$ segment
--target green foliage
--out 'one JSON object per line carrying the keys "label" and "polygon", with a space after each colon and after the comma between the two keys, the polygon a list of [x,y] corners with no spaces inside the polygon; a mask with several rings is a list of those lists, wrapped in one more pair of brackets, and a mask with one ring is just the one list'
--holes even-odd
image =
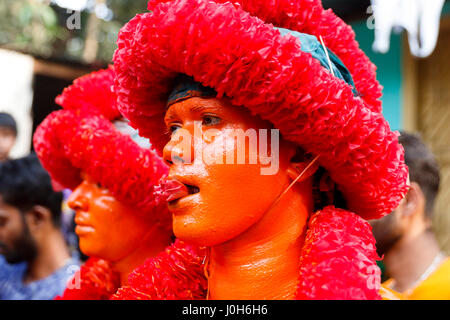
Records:
{"label": "green foliage", "polygon": [[58,27],[58,20],[56,14],[50,6],[42,2],[37,1],[2,0],[0,3],[0,46],[28,52],[32,52],[39,55],[48,56],[52,54],[52,44],[56,41],[63,39],[66,35],[66,29]]}
{"label": "green foliage", "polygon": [[116,48],[116,40],[119,29],[135,15],[146,11],[146,0],[107,0],[106,4],[113,13],[112,20],[106,21],[98,18],[91,12],[96,0],[91,0],[90,10],[84,10],[80,15],[80,28],[71,29],[67,27],[67,21],[73,13],[54,4],[50,4],[50,0],[0,0],[0,47],[25,52],[37,56],[67,60],[82,61],[83,52],[85,48],[87,33],[87,27],[89,19],[98,19],[97,27],[92,31],[98,42],[97,62],[107,63],[111,61],[113,53]]}

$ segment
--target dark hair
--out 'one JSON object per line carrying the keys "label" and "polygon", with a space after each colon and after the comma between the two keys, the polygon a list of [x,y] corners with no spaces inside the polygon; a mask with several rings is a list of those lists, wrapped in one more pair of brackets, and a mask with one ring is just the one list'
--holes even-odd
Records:
{"label": "dark hair", "polygon": [[35,154],[30,154],[29,156],[14,160],[10,160],[0,164],[0,195],[4,202],[19,209],[23,214],[37,204],[47,208],[51,211],[52,221],[56,227],[60,227],[61,213],[61,208],[63,196],[61,192],[55,192],[52,187],[50,178],[47,172],[44,170]]}
{"label": "dark hair", "polygon": [[[314,206],[313,208],[314,212],[321,210],[327,206],[332,205],[336,207],[336,208],[347,209],[346,201],[342,193],[338,189],[335,183],[333,182],[328,173],[323,167],[319,167],[317,171],[313,174],[312,191]],[[310,160],[310,162],[313,158],[313,156],[305,152],[302,148],[298,147],[295,156],[290,160],[296,162],[300,162]]]}
{"label": "dark hair", "polygon": [[399,138],[399,142],[405,150],[405,162],[409,169],[410,181],[418,183],[424,194],[426,202],[425,207],[426,214],[430,219],[433,213],[436,197],[439,190],[440,176],[439,167],[435,157],[428,147],[424,143],[419,134],[414,134],[402,132]]}
{"label": "dark hair", "polygon": [[10,129],[17,137],[17,127],[16,122],[13,117],[9,114],[4,112],[0,112],[0,127],[6,128]]}

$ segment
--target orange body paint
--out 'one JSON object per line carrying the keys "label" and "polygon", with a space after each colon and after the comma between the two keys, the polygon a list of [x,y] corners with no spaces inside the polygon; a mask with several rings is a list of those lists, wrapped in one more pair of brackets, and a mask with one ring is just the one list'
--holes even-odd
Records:
{"label": "orange body paint", "polygon": [[[311,170],[278,201],[278,197],[284,192],[306,165],[294,164],[291,160],[296,153],[297,146],[283,139],[279,142],[279,169],[274,175],[261,175],[261,162],[249,164],[251,154],[248,147],[245,152],[246,164],[209,163],[198,157],[200,151],[204,155],[214,152],[224,156],[237,154],[237,143],[223,143],[230,140],[233,130],[273,129],[270,123],[250,114],[246,108],[233,106],[225,99],[206,99],[194,97],[175,103],[168,109],[165,119],[167,127],[172,131],[172,137],[164,150],[164,158],[170,166],[169,179],[177,181],[182,185],[169,199],[169,209],[173,215],[174,234],[179,238],[203,246],[211,247],[209,262],[209,299],[293,299],[298,281],[299,259],[304,238],[307,219],[313,209],[311,176],[315,170]],[[180,141],[181,131],[187,131],[194,137],[188,151],[185,144]],[[195,136],[195,130],[216,129],[216,134],[212,137],[207,135]],[[201,122],[201,128],[195,128]]]}

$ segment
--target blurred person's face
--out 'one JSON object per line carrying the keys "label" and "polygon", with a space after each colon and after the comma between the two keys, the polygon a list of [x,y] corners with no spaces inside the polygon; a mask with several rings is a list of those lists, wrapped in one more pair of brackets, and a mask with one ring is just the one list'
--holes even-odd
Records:
{"label": "blurred person's face", "polygon": [[[260,128],[268,130],[270,135],[271,124],[252,114],[247,109],[231,105],[228,100],[212,98],[208,99],[194,97],[173,104],[167,111],[165,117],[166,126],[172,133],[172,137],[164,149],[164,160],[169,163],[170,169],[168,179],[179,186],[171,190],[168,200],[168,207],[173,216],[173,228],[175,235],[181,239],[203,246],[212,246],[231,240],[258,222],[290,182],[288,175],[290,160],[295,154],[296,146],[283,140],[280,141],[276,156],[270,146],[266,150],[278,158],[278,170],[268,175],[261,174],[263,168],[268,168],[266,164],[261,164],[260,154],[256,155],[258,162],[250,163],[249,158],[253,156],[247,143],[244,153],[245,163],[218,161],[207,161],[207,157],[216,154],[226,159],[232,159],[239,153],[241,145],[234,139],[233,134],[239,131],[253,130],[258,133]],[[180,145],[180,134],[192,137],[184,147]],[[215,136],[208,136],[209,129],[215,130]],[[305,221],[309,213],[305,211]],[[258,142],[262,136],[257,136]],[[194,132],[201,132],[199,136]],[[270,145],[275,141],[271,140]]]}
{"label": "blurred person's face", "polygon": [[35,240],[31,234],[24,215],[19,209],[4,202],[0,195],[0,254],[4,255],[7,262],[12,264],[27,261],[31,261],[37,256],[37,246]]}
{"label": "blurred person's face", "polygon": [[380,219],[369,221],[373,229],[373,233],[376,240],[377,253],[381,256],[389,252],[400,240],[406,236],[413,236],[418,234],[430,226],[430,223],[426,217],[424,212],[425,204],[425,199],[418,183],[412,182],[409,190],[396,209],[390,214]]}
{"label": "blurred person's face", "polygon": [[402,237],[403,233],[401,224],[399,220],[400,212],[402,209],[399,207],[391,213],[384,217],[380,219],[375,220],[371,220],[370,223],[373,229],[372,231],[376,241],[377,254],[381,257],[389,251]]}
{"label": "blurred person's face", "polygon": [[144,240],[154,224],[151,220],[146,218],[141,214],[137,214],[136,209],[120,202],[111,194],[109,190],[103,187],[93,180],[87,175],[83,175],[83,182],[73,191],[68,200],[68,206],[76,211],[75,218],[76,225],[75,232],[78,235],[80,248],[84,254],[104,259],[112,262],[119,261],[133,252]]}
{"label": "blurred person's face", "polygon": [[16,140],[16,136],[12,130],[8,128],[0,127],[0,161],[3,161],[7,159],[12,148],[13,147]]}

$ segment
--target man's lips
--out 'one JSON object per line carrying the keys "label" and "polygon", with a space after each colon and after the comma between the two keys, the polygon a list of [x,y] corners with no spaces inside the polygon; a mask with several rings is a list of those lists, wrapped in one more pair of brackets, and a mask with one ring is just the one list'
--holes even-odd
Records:
{"label": "man's lips", "polygon": [[86,235],[86,234],[94,232],[95,230],[92,226],[84,225],[77,225],[75,228],[75,233],[79,236]]}
{"label": "man's lips", "polygon": [[184,197],[189,195],[198,193],[200,189],[196,186],[186,184],[174,179],[171,179],[166,181],[163,188],[164,188],[164,194],[165,194],[167,198],[167,202],[172,203]]}
{"label": "man's lips", "polygon": [[91,224],[90,224],[83,218],[84,214],[85,213],[77,212],[75,216],[75,221],[76,225],[75,229],[75,233],[80,236],[81,235],[89,233],[95,231],[95,230]]}

